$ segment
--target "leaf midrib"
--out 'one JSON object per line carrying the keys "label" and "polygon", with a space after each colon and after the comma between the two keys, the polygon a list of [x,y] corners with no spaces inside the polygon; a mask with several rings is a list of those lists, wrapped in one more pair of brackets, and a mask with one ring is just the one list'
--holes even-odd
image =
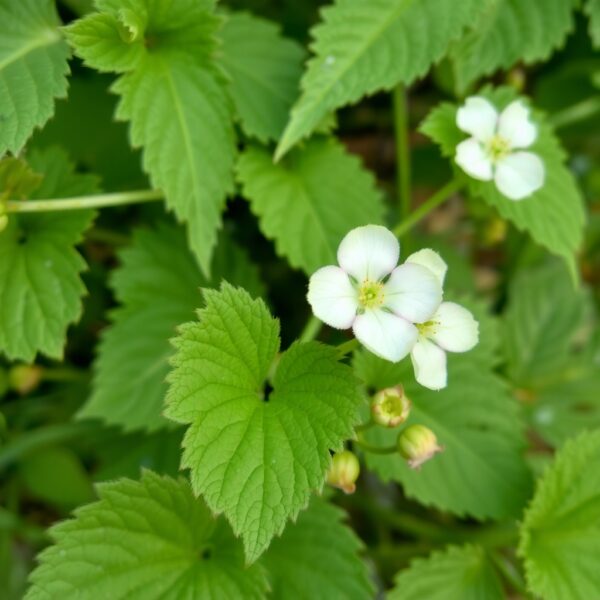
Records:
{"label": "leaf midrib", "polygon": [[32,52],[40,48],[53,45],[61,40],[61,37],[57,30],[53,29],[46,29],[42,31],[45,35],[31,39],[30,41],[0,61],[0,72],[10,65]]}

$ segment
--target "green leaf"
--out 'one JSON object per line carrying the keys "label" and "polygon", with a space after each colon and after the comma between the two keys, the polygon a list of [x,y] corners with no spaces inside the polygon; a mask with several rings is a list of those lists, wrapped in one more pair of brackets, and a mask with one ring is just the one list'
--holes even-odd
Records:
{"label": "green leaf", "polygon": [[472,28],[456,45],[451,54],[457,86],[463,92],[470,83],[484,75],[490,75],[498,69],[508,69],[518,62],[529,64],[548,59],[552,53],[563,45],[567,36],[574,28],[574,11],[580,0],[528,0],[524,3],[520,0],[489,0],[485,3],[485,9],[474,23]]}
{"label": "green leaf", "polygon": [[[216,242],[226,195],[233,190],[233,167],[235,148],[231,103],[213,59],[217,44],[216,32],[222,21],[215,14],[212,0],[170,2],[166,0],[129,0],[128,7],[142,21],[131,23],[131,13],[123,13],[122,3],[115,0],[104,0],[98,6],[110,19],[100,20],[98,13],[80,19],[68,28],[68,37],[77,54],[83,57],[89,65],[103,70],[126,71],[114,84],[112,90],[121,96],[117,111],[117,118],[131,122],[131,140],[134,147],[143,147],[143,164],[155,187],[164,190],[168,206],[175,211],[178,218],[188,223],[189,243],[206,275],[209,271],[211,254]],[[106,28],[112,24],[114,45],[107,41]],[[132,58],[132,46],[138,48]],[[130,43],[121,40],[131,36]]]}
{"label": "green leaf", "polygon": [[42,127],[53,114],[55,98],[63,98],[67,95],[68,49],[58,29],[59,22],[53,0],[0,0],[0,157],[8,150],[15,154],[19,152],[36,127]]}
{"label": "green leaf", "polygon": [[215,521],[202,501],[194,497],[189,484],[146,471],[139,482],[126,479],[98,485],[100,500],[77,510],[74,519],[56,525],[49,531],[55,543],[39,555],[40,564],[30,576],[31,586],[26,596],[27,600],[55,598],[89,600],[108,598],[112,600],[180,600],[184,598],[209,598],[228,600],[232,598],[262,599],[268,586],[264,570],[259,566],[245,567],[242,548],[223,519]]}
{"label": "green leaf", "polygon": [[295,42],[282,36],[278,26],[271,22],[243,13],[235,13],[229,17],[220,33],[223,42],[222,53],[222,63],[231,79],[229,88],[244,132],[251,137],[255,137],[263,142],[279,138],[286,124],[291,106],[297,95],[305,51]]}
{"label": "green leaf", "polygon": [[330,600],[336,598],[349,598],[356,600],[373,598],[374,591],[366,565],[360,560],[358,553],[362,548],[362,544],[351,529],[340,523],[345,515],[344,511],[315,496],[307,510],[300,514],[297,522],[287,526],[281,538],[275,539],[261,561],[269,571],[273,598],[280,600],[296,600],[300,598],[309,598],[313,600]]}
{"label": "green leaf", "polygon": [[597,559],[600,554],[600,471],[597,467],[600,460],[600,430],[582,434],[565,444],[550,467],[538,483],[535,495],[527,511],[522,525],[519,552],[524,560],[528,585],[533,592],[547,600],[587,600],[598,597],[600,590],[600,573]]}
{"label": "green leaf", "polygon": [[600,47],[600,0],[587,0],[584,6],[584,10],[589,18],[589,31],[594,47]]}
{"label": "green leaf", "polygon": [[[411,470],[399,455],[384,455],[366,454],[367,464],[385,480],[393,480],[401,483],[406,494],[425,505],[430,505],[461,515],[468,515],[479,519],[492,518],[498,519],[519,514],[530,493],[530,476],[522,457],[525,444],[523,422],[519,407],[504,383],[478,360],[470,360],[468,355],[449,356],[449,386],[438,392],[428,390],[415,383],[411,365],[406,361],[397,365],[381,360],[366,352],[355,354],[355,369],[357,374],[373,391],[401,383],[413,404],[408,424],[423,424],[434,431],[444,451],[422,466],[419,471]],[[399,431],[380,428],[374,428],[365,432],[365,438],[374,446],[392,446]]]}
{"label": "green leaf", "polygon": [[463,30],[479,13],[482,4],[477,0],[464,0],[458,3],[452,0],[372,0],[366,4],[363,0],[338,0],[321,11],[322,22],[312,29],[313,43],[311,47],[315,55],[309,62],[301,83],[302,94],[292,110],[291,117],[278,146],[276,156],[279,158],[301,139],[309,135],[330,112],[342,106],[356,102],[364,95],[391,88],[399,83],[409,84],[426,73],[434,62],[441,58],[451,42],[459,37]]}
{"label": "green leaf", "polygon": [[349,230],[361,225],[383,222],[383,203],[372,174],[364,169],[356,156],[348,154],[341,144],[333,139],[320,138],[309,141],[304,148],[295,150],[286,160],[274,165],[270,152],[258,147],[249,147],[241,156],[237,167],[238,177],[243,186],[243,194],[250,200],[253,212],[259,217],[261,230],[270,239],[274,239],[277,253],[286,257],[293,267],[300,268],[309,274],[324,265],[336,262],[337,246]]}
{"label": "green leaf", "polygon": [[[470,194],[483,198],[487,203],[496,208],[502,217],[509,220],[520,230],[528,232],[534,240],[555,254],[564,258],[573,277],[576,273],[575,255],[582,243],[585,218],[583,201],[573,176],[565,165],[566,155],[552,129],[541,112],[533,109],[533,119],[538,126],[538,138],[529,150],[539,155],[545,166],[546,177],[543,187],[522,201],[513,201],[500,194],[493,181],[487,182],[468,178]],[[442,153],[453,161],[456,147],[466,136],[456,125],[457,105],[444,103],[430,113],[420,130],[440,145]],[[494,89],[487,87],[478,93],[485,97],[500,110],[516,98],[515,90],[505,87]],[[463,171],[455,167],[461,177],[467,177]]]}
{"label": "green leaf", "polygon": [[[31,363],[38,352],[57,359],[62,358],[67,326],[81,317],[84,286],[79,275],[85,268],[85,262],[74,247],[80,240],[94,217],[93,211],[82,211],[10,214],[7,229],[0,233],[0,350],[10,359],[20,359]],[[54,150],[41,153],[32,153],[29,162],[34,171],[45,174],[41,184],[29,197],[33,198],[55,198],[95,193],[97,189],[96,177],[76,174],[62,151]]]}
{"label": "green leaf", "polygon": [[494,569],[484,550],[478,546],[467,545],[460,547],[450,547],[442,552],[435,552],[425,559],[417,559],[412,562],[410,568],[400,572],[395,579],[395,586],[388,596],[388,600],[480,600],[502,600],[505,596],[502,586]]}
{"label": "green leaf", "polygon": [[180,229],[170,225],[162,225],[154,230],[139,229],[135,232],[132,246],[120,252],[121,266],[115,273],[112,282],[116,297],[121,305],[112,314],[113,325],[103,333],[95,368],[93,391],[90,399],[80,412],[79,417],[101,418],[105,423],[121,426],[125,431],[141,429],[151,431],[169,426],[170,422],[161,415],[167,387],[165,381],[168,371],[168,359],[173,350],[168,340],[175,335],[177,325],[190,319],[201,300],[199,288],[214,285],[224,278],[260,293],[261,288],[256,270],[242,251],[223,235],[213,260],[213,279],[209,281],[203,276],[188,248]]}
{"label": "green leaf", "polygon": [[311,491],[321,489],[330,460],[330,450],[339,450],[352,433],[361,400],[356,381],[348,367],[338,362],[336,349],[314,342],[294,345],[282,355],[272,380],[273,392],[265,391],[265,382],[279,349],[279,326],[261,300],[254,300],[244,291],[224,283],[219,291],[205,290],[206,307],[198,312],[199,321],[182,325],[174,342],[177,351],[172,361],[174,369],[169,376],[166,417],[189,425],[184,440],[182,466],[191,469],[192,488],[203,495],[209,507],[216,513],[224,513],[236,534],[242,536],[247,560],[252,563],[266,548],[272,537],[281,533],[288,519],[293,519],[307,505]]}

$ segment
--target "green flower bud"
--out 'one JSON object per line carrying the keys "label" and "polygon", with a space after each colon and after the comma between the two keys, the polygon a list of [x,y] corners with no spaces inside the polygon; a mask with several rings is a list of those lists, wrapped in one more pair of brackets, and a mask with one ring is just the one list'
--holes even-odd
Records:
{"label": "green flower bud", "polygon": [[417,469],[436,454],[443,451],[443,447],[438,444],[436,436],[433,431],[422,425],[416,424],[408,427],[398,435],[397,446],[399,452],[407,461],[410,468]]}
{"label": "green flower bud", "polygon": [[12,367],[9,372],[8,377],[10,388],[22,395],[26,395],[37,388],[42,378],[43,370],[41,366],[21,364]]}
{"label": "green flower bud", "polygon": [[394,387],[384,389],[376,393],[373,397],[371,404],[371,411],[373,419],[377,424],[391,428],[396,427],[406,421],[410,413],[411,407],[411,403],[404,393],[403,387],[399,385]]}
{"label": "green flower bud", "polygon": [[360,471],[360,465],[357,457],[351,452],[347,450],[336,454],[333,457],[331,466],[327,476],[327,483],[342,490],[347,494],[351,494],[355,491],[356,487],[355,483],[358,478]]}

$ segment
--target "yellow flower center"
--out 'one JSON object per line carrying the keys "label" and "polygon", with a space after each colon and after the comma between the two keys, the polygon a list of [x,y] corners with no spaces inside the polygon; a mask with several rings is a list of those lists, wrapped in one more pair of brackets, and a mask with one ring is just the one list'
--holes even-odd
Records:
{"label": "yellow flower center", "polygon": [[436,321],[431,320],[423,323],[415,324],[417,328],[420,335],[424,337],[430,337],[436,333],[436,328],[440,324]]}
{"label": "yellow flower center", "polygon": [[359,289],[358,298],[359,303],[362,308],[374,308],[382,306],[384,299],[384,295],[383,291],[384,285],[382,282],[376,281],[365,280],[361,285]]}
{"label": "yellow flower center", "polygon": [[509,153],[510,149],[510,142],[504,138],[499,135],[495,135],[488,141],[486,150],[491,160],[495,162],[505,157]]}

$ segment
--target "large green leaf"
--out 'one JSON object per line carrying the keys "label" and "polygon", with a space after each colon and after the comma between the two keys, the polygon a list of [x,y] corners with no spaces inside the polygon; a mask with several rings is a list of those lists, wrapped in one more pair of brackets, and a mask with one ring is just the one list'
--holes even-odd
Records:
{"label": "large green leaf", "polygon": [[465,27],[477,17],[482,7],[480,0],[421,0],[417,2],[410,0],[338,0],[321,11],[322,22],[312,29],[313,43],[311,47],[315,55],[309,62],[301,83],[302,95],[292,110],[291,117],[277,149],[279,158],[302,138],[308,136],[330,112],[342,106],[356,102],[363,96],[384,89],[388,89],[401,82],[408,84],[425,74],[434,62],[441,58],[451,42],[459,37]]}
{"label": "large green leaf", "polygon": [[113,324],[103,335],[96,364],[92,397],[80,412],[79,417],[97,417],[109,424],[119,425],[126,430],[144,429],[153,430],[170,425],[162,415],[163,403],[166,392],[165,378],[168,372],[168,357],[173,353],[169,340],[175,335],[177,325],[193,317],[195,309],[201,301],[200,288],[218,284],[222,277],[256,292],[262,291],[257,274],[245,254],[223,235],[212,264],[213,279],[209,281],[203,276],[188,248],[180,229],[170,225],[161,225],[155,230],[140,229],[135,232],[132,246],[119,253],[122,264],[113,277],[114,294],[122,305],[112,313]]}
{"label": "large green leaf", "polygon": [[[525,444],[522,416],[517,403],[511,396],[506,385],[481,362],[466,355],[449,356],[449,386],[441,391],[430,391],[415,383],[411,365],[407,361],[394,365],[363,351],[355,355],[355,371],[371,390],[402,384],[413,404],[408,424],[423,424],[434,431],[444,451],[415,471],[397,454],[387,455],[366,454],[367,464],[385,480],[393,480],[401,483],[407,495],[426,505],[432,505],[459,515],[468,515],[481,519],[514,516],[519,515],[530,493],[530,476],[522,456]],[[395,443],[398,433],[395,429],[374,428],[365,432],[365,437],[371,444],[386,447]]]}
{"label": "large green leaf", "polygon": [[[543,186],[529,197],[519,201],[510,200],[498,191],[493,181],[488,182],[467,178],[471,195],[480,197],[497,209],[501,216],[511,221],[517,228],[528,232],[536,242],[544,246],[551,252],[564,258],[573,276],[577,271],[575,255],[582,243],[585,218],[583,201],[573,176],[565,165],[566,155],[552,129],[541,112],[533,110],[533,118],[538,126],[538,138],[529,150],[539,155],[544,162],[546,175]],[[456,114],[458,106],[445,102],[431,113],[421,127],[422,131],[440,145],[443,154],[453,160],[457,145],[468,136],[456,126]],[[515,91],[503,86],[497,89],[485,88],[478,93],[486,97],[500,110],[515,99]],[[463,171],[456,167],[459,177],[466,177]]]}
{"label": "large green leaf", "polygon": [[146,471],[139,482],[126,479],[98,485],[100,500],[77,510],[74,519],[55,525],[50,532],[55,543],[39,555],[40,564],[29,578],[32,584],[26,596],[27,600],[61,599],[96,600],[103,598],[114,600],[189,600],[200,598],[229,600],[233,598],[262,599],[269,585],[264,571],[259,565],[245,567],[241,545],[223,519],[215,520],[201,500],[194,497],[189,484]]}
{"label": "large green leaf", "polygon": [[261,229],[268,238],[274,239],[277,252],[287,257],[291,265],[310,274],[323,265],[335,263],[337,248],[344,235],[355,227],[371,223],[381,223],[383,218],[383,204],[372,175],[363,168],[358,158],[347,153],[340,143],[332,139],[319,138],[309,141],[304,148],[296,150],[278,164],[274,164],[270,153],[261,148],[251,146],[241,155],[237,169],[245,197],[251,201],[251,209],[259,217]]}
{"label": "large green leaf", "polygon": [[358,556],[358,551],[362,548],[362,544],[351,529],[345,526],[340,522],[344,515],[343,511],[319,498],[315,497],[307,510],[300,514],[297,522],[287,526],[281,538],[275,539],[261,561],[267,568],[269,572],[273,597],[279,600],[296,600],[303,598],[314,600],[326,600],[347,598],[356,600],[373,598],[373,588],[367,567]]}
{"label": "large green leaf", "polygon": [[261,300],[254,300],[244,291],[223,283],[221,291],[205,290],[206,307],[198,312],[199,320],[182,325],[174,342],[177,351],[172,361],[174,368],[169,377],[166,417],[189,425],[184,440],[183,466],[190,469],[193,489],[202,494],[213,511],[225,514],[237,535],[242,536],[248,561],[253,561],[267,548],[273,536],[281,533],[287,521],[307,505],[311,491],[321,489],[331,459],[329,450],[338,450],[353,433],[361,397],[350,369],[338,362],[336,349],[314,342],[295,344],[278,359],[276,371],[270,378],[274,391],[264,390],[279,348],[279,326]]}
{"label": "large green leaf", "polygon": [[214,14],[214,2],[210,0],[184,0],[177,2],[162,0],[128,0],[124,3],[113,0],[104,0],[98,4],[102,12],[93,14],[77,21],[68,28],[68,37],[76,52],[91,66],[103,70],[126,71],[114,84],[113,90],[122,97],[117,110],[117,118],[131,122],[131,139],[134,147],[143,146],[143,166],[149,173],[153,185],[164,190],[168,206],[189,225],[189,242],[205,273],[209,272],[211,254],[216,241],[226,194],[233,189],[232,172],[235,150],[231,103],[213,59],[217,44],[216,32],[221,22]]}
{"label": "large green leaf", "polygon": [[58,29],[59,22],[53,0],[0,0],[0,157],[7,151],[17,154],[36,127],[42,127],[53,114],[55,98],[65,97],[67,92],[68,48]]}
{"label": "large green leaf", "polygon": [[[93,211],[82,211],[10,214],[7,229],[0,233],[0,349],[8,358],[32,361],[38,352],[54,358],[62,358],[67,327],[81,316],[82,308],[81,298],[86,290],[78,274],[85,269],[85,262],[75,248],[94,216]],[[44,174],[41,183],[29,196],[33,198],[57,198],[97,192],[97,182],[95,176],[75,174],[65,154],[57,150],[47,152],[30,154],[30,165],[38,172]]]}
{"label": "large green leaf", "polygon": [[574,29],[574,8],[579,4],[579,0],[493,0],[487,0],[485,10],[473,24],[472,28],[455,46],[451,55],[458,87],[464,91],[468,85],[482,75],[488,75],[500,68],[509,68],[519,61],[529,64],[548,59],[552,52],[564,44],[566,37]]}
{"label": "large green leaf", "polygon": [[295,42],[282,36],[276,24],[244,13],[237,13],[229,16],[220,34],[223,42],[222,53],[222,63],[231,78],[230,89],[242,127],[247,135],[255,137],[264,142],[278,139],[286,124],[291,106],[298,93],[299,82],[302,71],[303,49]]}
{"label": "large green leaf", "polygon": [[597,566],[600,553],[600,460],[600,430],[582,434],[565,444],[538,484],[536,492],[522,524],[519,552],[524,559],[528,584],[533,592],[546,600],[587,600],[598,597],[600,593],[600,571]]}
{"label": "large green leaf", "polygon": [[443,552],[435,552],[427,558],[414,560],[408,569],[399,572],[395,579],[395,586],[388,596],[388,600],[501,600],[505,597],[502,586],[486,553],[480,546],[450,547]]}

